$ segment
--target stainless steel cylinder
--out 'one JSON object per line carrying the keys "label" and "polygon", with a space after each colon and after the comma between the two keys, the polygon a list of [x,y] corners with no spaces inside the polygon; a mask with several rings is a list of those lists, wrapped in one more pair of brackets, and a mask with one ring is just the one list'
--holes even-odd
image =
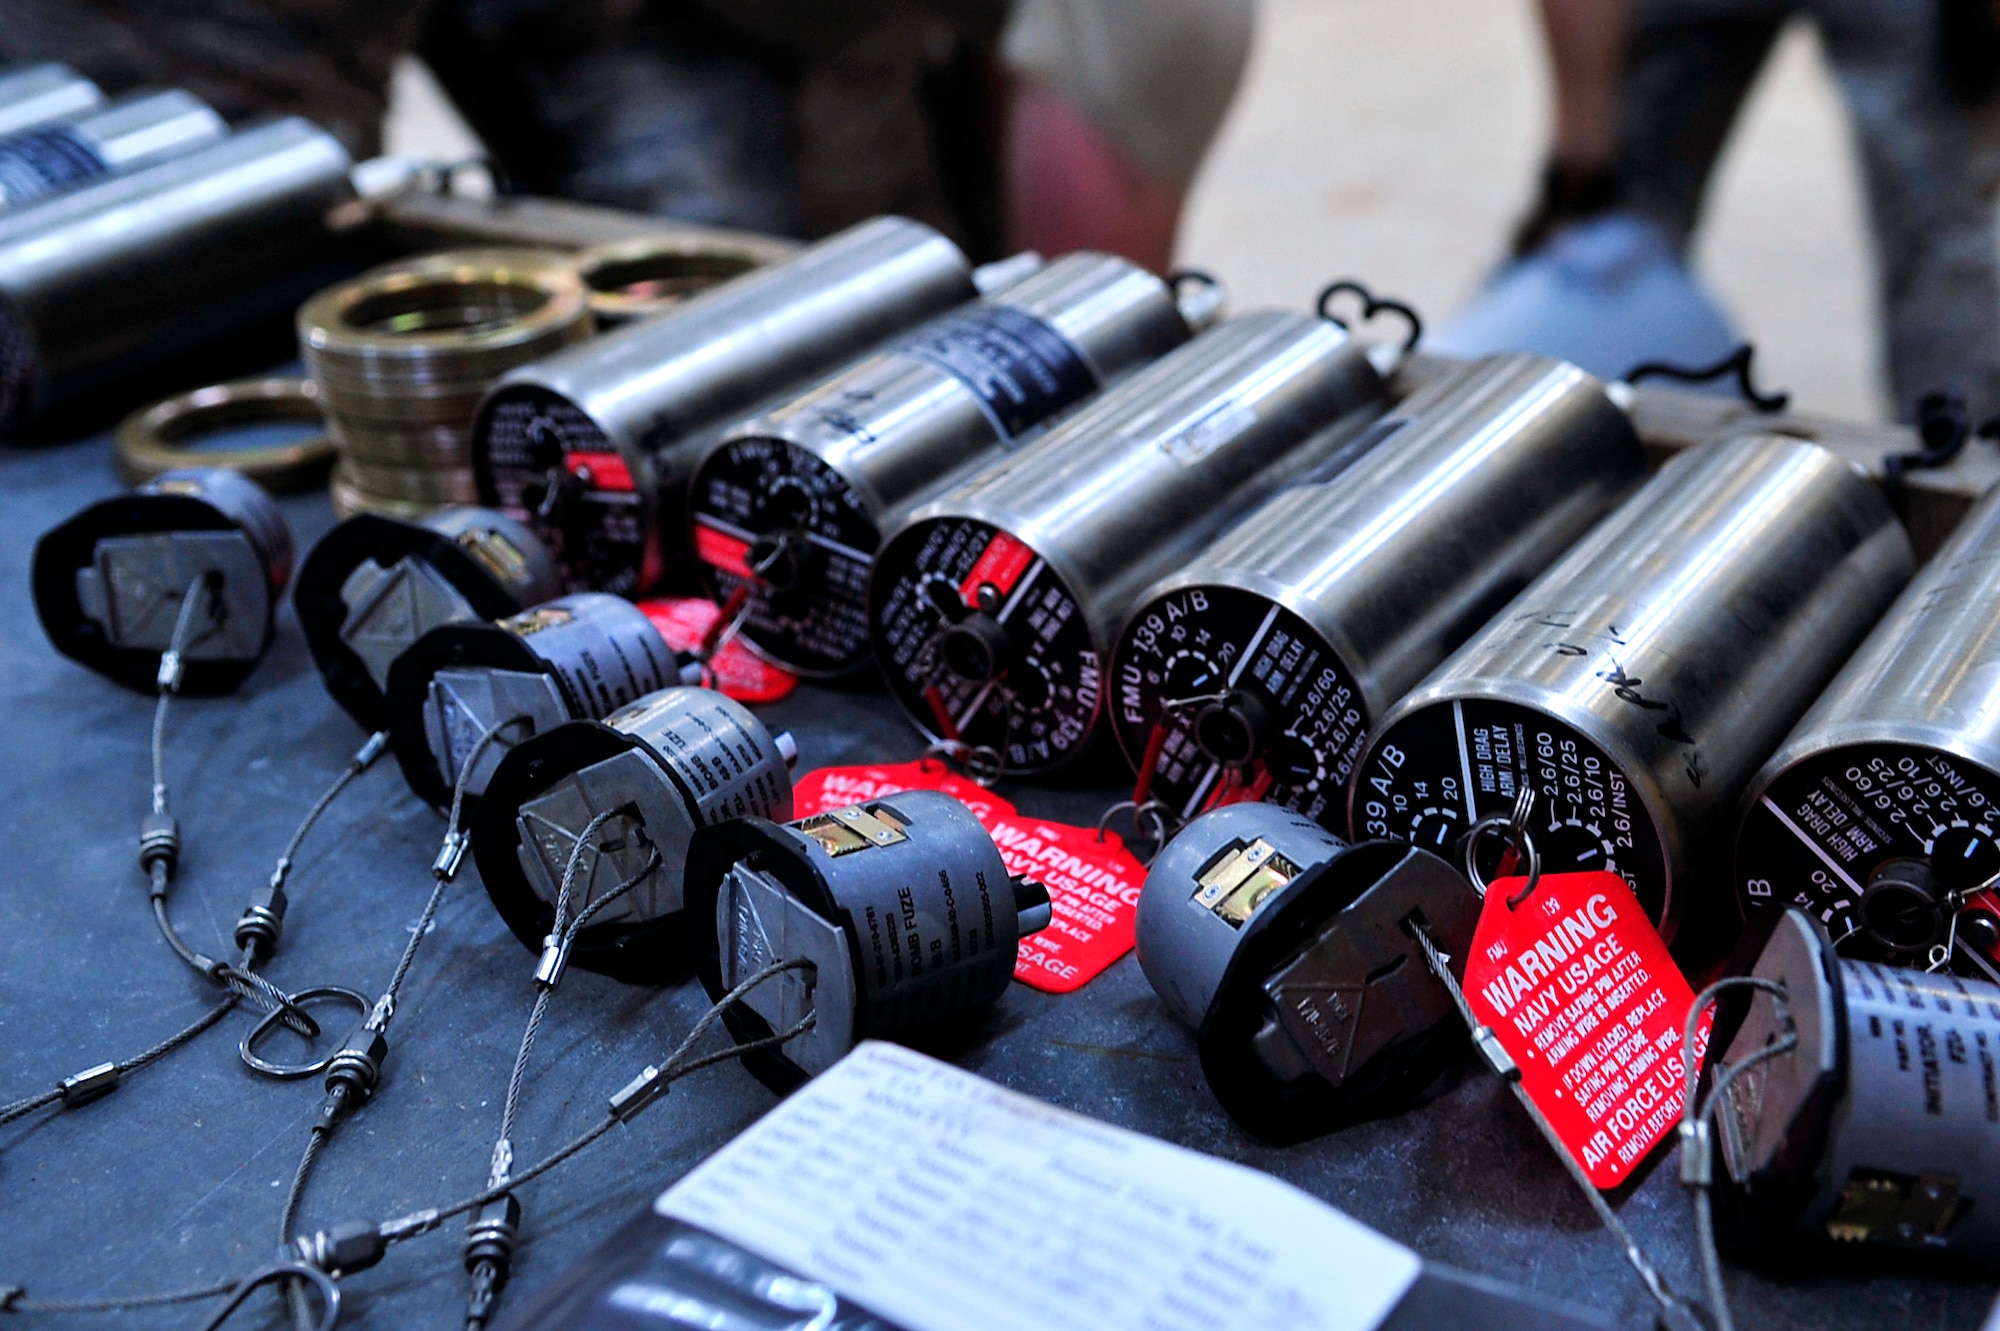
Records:
{"label": "stainless steel cylinder", "polygon": [[137,94],[71,117],[20,129],[0,139],[0,209],[11,208],[112,175],[164,160],[223,139],[229,130],[219,114],[197,98],[179,89]]}
{"label": "stainless steel cylinder", "polygon": [[743,590],[752,596],[741,634],[760,653],[800,674],[829,676],[857,669],[868,662],[866,577],[884,529],[895,527],[914,500],[963,470],[999,454],[1103,384],[1187,341],[1188,329],[1165,282],[1123,259],[1081,251],[1066,256],[997,295],[959,308],[897,339],[775,409],[734,430],[702,461],[689,490],[694,549],[720,600]]}
{"label": "stainless steel cylinder", "polygon": [[[524,944],[543,953],[545,968],[574,964],[630,981],[660,984],[686,971],[681,925],[690,844],[700,829],[732,820],[789,818],[793,812],[791,770],[798,752],[788,733],[773,734],[743,706],[710,689],[673,686],[644,696],[595,721],[579,720],[547,730],[506,753],[471,824],[473,849],[483,882],[497,909]],[[565,876],[580,842],[585,846],[570,885],[568,920],[592,912],[566,955],[550,955],[551,933]],[[694,915],[703,934],[713,931],[711,910]]]}
{"label": "stainless steel cylinder", "polygon": [[0,74],[0,134],[8,134],[45,121],[82,114],[102,105],[105,99],[97,85],[66,65],[50,62],[14,68]]}
{"label": "stainless steel cylinder", "polygon": [[1168,1010],[1196,1031],[1204,1076],[1224,1109],[1253,1132],[1281,1144],[1302,1140],[1364,1118],[1400,1111],[1458,1055],[1464,1031],[1445,988],[1433,978],[1411,925],[1419,923],[1461,976],[1481,906],[1470,884],[1436,856],[1388,841],[1350,845],[1296,811],[1265,803],[1241,803],[1205,813],[1168,842],[1150,866],[1136,914],[1137,950],[1143,971]]}
{"label": "stainless steel cylinder", "polygon": [[601,718],[647,694],[683,682],[683,664],[648,617],[629,601],[600,592],[567,595],[493,623],[447,624],[427,632],[395,659],[389,670],[385,697],[392,746],[412,790],[436,808],[448,805],[462,776],[468,800],[480,797],[508,748],[570,720]]}
{"label": "stainless steel cylinder", "polygon": [[0,215],[0,428],[19,425],[37,413],[287,311],[328,278],[336,254],[326,215],[352,197],[348,156],[336,139],[301,119],[284,119],[236,134],[212,145]]}
{"label": "stainless steel cylinder", "polygon": [[1624,875],[1647,912],[1669,938],[1689,907],[1683,885],[1711,884],[1700,906],[1711,917],[1737,802],[1757,768],[1909,579],[1914,563],[1908,538],[1880,493],[1860,470],[1817,445],[1779,435],[1716,440],[1677,457],[1389,712],[1357,770],[1349,813],[1357,835],[1395,837],[1450,855],[1472,821],[1512,811],[1522,785],[1535,792],[1530,833],[1544,872],[1609,869]]}
{"label": "stainless steel cylinder", "polygon": [[824,1070],[864,1039],[902,1039],[972,1019],[1002,996],[1011,981],[1021,939],[1049,924],[1049,896],[1039,884],[1013,878],[981,823],[961,802],[939,791],[908,791],[785,825],[750,818],[702,829],[687,855],[686,904],[697,971],[711,996],[718,999],[758,971],[781,960],[807,961],[814,969],[783,972],[725,1011],[724,1020],[739,1043],[765,1038],[814,1016],[812,1027],[791,1041],[745,1063],[769,1085],[784,1090]]}
{"label": "stainless steel cylinder", "polygon": [[137,490],[95,503],[41,537],[35,546],[32,568],[33,597],[45,630],[56,650],[129,687],[154,693],[192,587],[200,597],[181,645],[180,692],[212,694],[230,691],[247,676],[270,648],[277,604],[292,575],[293,543],[281,510],[263,489],[235,472],[217,468],[190,468],[165,472]]}
{"label": "stainless steel cylinder", "polygon": [[1772,1257],[1802,1239],[1902,1249],[1992,1266],[2000,1257],[2000,1136],[1995,1126],[1996,1059],[2000,1059],[2000,985],[1836,957],[1825,934],[1800,910],[1780,916],[1751,973],[1784,989],[1782,1016],[1771,995],[1756,993],[1733,1033],[1718,1027],[1710,1058],[1718,1072],[1788,1037],[1797,1045],[1730,1083],[1717,1116],[1717,1232],[1726,1252]]}
{"label": "stainless steel cylinder", "polygon": [[431,514],[413,523],[366,513],[340,523],[317,542],[302,562],[292,597],[312,657],[336,702],[370,732],[387,725],[386,690],[390,665],[425,633],[441,625],[496,620],[555,598],[562,588],[553,560],[527,527],[491,509],[457,508]]}
{"label": "stainless steel cylinder", "polygon": [[1734,883],[1745,911],[1776,905],[1803,907],[1821,919],[1843,952],[1927,966],[1935,947],[1951,954],[1953,941],[1992,962],[2000,930],[1990,900],[1947,900],[1982,888],[2000,872],[2000,489],[1978,502],[1750,785],[1735,843]]}
{"label": "stainless steel cylinder", "polygon": [[659,317],[617,329],[589,343],[511,371],[486,396],[472,430],[473,457],[482,501],[531,524],[559,559],[572,586],[636,595],[656,579],[677,550],[662,547],[662,539],[678,542],[689,474],[718,427],[807,377],[823,373],[884,338],[975,295],[971,266],[955,245],[928,227],[899,217],[875,218],[710,290]]}
{"label": "stainless steel cylinder", "polygon": [[1359,347],[1332,323],[1301,314],[1267,310],[1230,319],[1128,378],[1031,443],[964,478],[917,508],[883,545],[868,590],[871,641],[895,697],[919,728],[935,738],[992,750],[1011,772],[1047,771],[1077,756],[1095,733],[1104,708],[1103,673],[1115,633],[1139,595],[1258,501],[1343,452],[1383,404],[1384,384]]}
{"label": "stainless steel cylinder", "polygon": [[1113,658],[1111,715],[1120,743],[1134,767],[1150,766],[1150,794],[1183,821],[1226,792],[1253,793],[1346,832],[1346,786],[1370,731],[1385,711],[1608,512],[1643,475],[1643,455],[1633,428],[1592,377],[1566,363],[1528,356],[1498,356],[1472,362],[1412,396],[1374,426],[1375,447],[1336,478],[1282,491],[1153,589],[1128,619]]}

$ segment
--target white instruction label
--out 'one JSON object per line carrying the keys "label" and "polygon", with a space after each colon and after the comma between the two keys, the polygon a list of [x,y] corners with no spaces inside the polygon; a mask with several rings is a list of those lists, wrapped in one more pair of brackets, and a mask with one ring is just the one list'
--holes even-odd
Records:
{"label": "white instruction label", "polygon": [[1043,1104],[900,1046],[867,1041],[660,1196],[655,1211],[735,1242],[912,1331],[1300,1331],[1370,1331],[1386,1317],[1420,1273],[1417,1255],[1273,1177]]}

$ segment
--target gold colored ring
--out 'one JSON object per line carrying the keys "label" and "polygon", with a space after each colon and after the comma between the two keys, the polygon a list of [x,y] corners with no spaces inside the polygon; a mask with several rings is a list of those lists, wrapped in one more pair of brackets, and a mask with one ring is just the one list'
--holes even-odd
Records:
{"label": "gold colored ring", "polygon": [[140,484],[176,467],[213,466],[236,471],[272,490],[306,490],[322,485],[335,456],[335,447],[326,432],[286,444],[233,448],[193,448],[190,441],[227,427],[282,422],[305,422],[325,426],[325,417],[314,385],[305,379],[259,378],[216,384],[161,400],[126,417],[116,429],[114,440],[118,471],[127,484]]}
{"label": "gold colored ring", "polygon": [[576,268],[589,290],[589,305],[601,326],[611,326],[645,318],[676,306],[693,295],[791,253],[792,247],[783,242],[752,237],[694,235],[642,237],[602,243],[582,249],[576,257]]}
{"label": "gold colored ring", "polygon": [[528,249],[481,249],[441,252],[389,265],[319,293],[299,309],[298,330],[301,349],[315,378],[332,380],[349,393],[364,393],[389,402],[404,395],[423,396],[455,390],[473,394],[508,368],[590,334],[587,294],[571,257],[558,252]]}

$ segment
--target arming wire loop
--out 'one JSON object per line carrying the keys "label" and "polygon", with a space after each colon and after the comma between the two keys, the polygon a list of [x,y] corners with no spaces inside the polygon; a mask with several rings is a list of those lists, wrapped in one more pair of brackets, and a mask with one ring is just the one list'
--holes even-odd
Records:
{"label": "arming wire loop", "polygon": [[1790,402],[1790,394],[1782,390],[1766,393],[1758,391],[1753,379],[1754,345],[1745,341],[1725,357],[1707,366],[1689,367],[1667,362],[1648,361],[1635,365],[1622,376],[1623,383],[1636,384],[1648,378],[1664,378],[1687,383],[1706,383],[1734,374],[1741,398],[1760,413],[1771,414],[1783,411]]}
{"label": "arming wire loop", "polygon": [[1414,350],[1420,341],[1424,330],[1421,317],[1412,306],[1401,300],[1377,296],[1364,283],[1351,279],[1340,279],[1329,284],[1321,290],[1315,302],[1315,309],[1319,316],[1344,329],[1350,329],[1347,321],[1331,312],[1332,302],[1341,294],[1354,294],[1361,302],[1361,322],[1371,321],[1380,313],[1392,313],[1401,317],[1409,326],[1402,348],[1404,354]]}

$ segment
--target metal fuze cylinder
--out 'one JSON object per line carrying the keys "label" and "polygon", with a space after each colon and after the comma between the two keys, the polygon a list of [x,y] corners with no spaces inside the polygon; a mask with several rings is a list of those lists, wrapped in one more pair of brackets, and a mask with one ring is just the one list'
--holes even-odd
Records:
{"label": "metal fuze cylinder", "polygon": [[172,157],[223,138],[229,132],[223,119],[203,101],[178,89],[136,94],[70,117],[16,130],[0,139],[0,209],[14,207],[112,175]]}
{"label": "metal fuze cylinder", "polygon": [[1267,1140],[1288,1145],[1367,1118],[1400,1112],[1457,1057],[1465,1034],[1448,993],[1433,977],[1408,922],[1422,923],[1461,977],[1481,903],[1465,878],[1431,853],[1383,840],[1352,846],[1301,814],[1274,804],[1243,803],[1208,812],[1184,828],[1152,862],[1139,902],[1136,926],[1139,963],[1167,1009],[1197,1033],[1202,1069],[1212,1092],[1236,1121]]}
{"label": "metal fuze cylinder", "polygon": [[1719,877],[1738,800],[1758,767],[1908,580],[1914,563],[1909,540],[1879,491],[1860,470],[1819,446],[1788,437],[1755,435],[1714,441],[1678,456],[1388,713],[1356,774],[1349,815],[1358,834],[1401,839],[1449,855],[1479,817],[1512,812],[1523,784],[1536,792],[1530,835],[1545,873],[1608,869],[1624,875],[1648,915],[1670,939],[1688,904],[1684,885]]}
{"label": "metal fuze cylinder", "polygon": [[[591,915],[565,960],[634,983],[660,984],[686,971],[682,877],[697,830],[733,819],[786,819],[792,814],[792,779],[798,749],[788,733],[773,734],[743,706],[711,690],[675,686],[649,695],[596,721],[574,721],[537,735],[508,752],[493,776],[472,827],[473,851],[489,896],[516,936],[546,957],[562,881],[578,842],[599,814],[610,815],[589,838],[573,879],[567,913],[572,920],[630,879],[638,883]],[[707,908],[694,915],[707,931]]]}
{"label": "metal fuze cylinder", "polygon": [[699,679],[698,668],[671,650],[652,621],[631,603],[601,592],[567,595],[493,623],[451,623],[430,630],[395,659],[389,669],[386,700],[392,748],[413,791],[435,807],[448,807],[462,772],[468,801],[479,798],[508,748],[567,721],[597,719],[658,690]]}
{"label": "metal fuze cylinder", "polygon": [[1121,258],[1083,251],[1065,256],[1003,292],[940,316],[730,433],[701,463],[690,488],[693,545],[719,599],[752,595],[740,632],[758,652],[800,674],[825,675],[849,672],[868,663],[866,579],[884,529],[898,525],[913,501],[948,477],[994,456],[1114,378],[1186,342],[1189,327],[1166,283]]}
{"label": "metal fuze cylinder", "polygon": [[771,1088],[785,1091],[830,1066],[863,1039],[906,1040],[973,1021],[1006,992],[1021,940],[1049,925],[1053,909],[1045,887],[1011,875],[980,821],[957,799],[938,791],[910,791],[785,824],[754,817],[707,827],[697,834],[688,853],[686,900],[697,970],[711,997],[718,1000],[744,979],[780,960],[811,963],[772,978],[725,1012],[724,1021],[738,1043],[769,1037],[815,1014],[813,1027],[780,1047],[746,1055],[743,1063]]}
{"label": "metal fuze cylinder", "polygon": [[348,157],[338,140],[305,121],[290,117],[239,132],[205,147],[0,214],[0,428],[15,428],[42,412],[288,312],[332,274],[340,256],[328,215],[354,198]]}
{"label": "metal fuze cylinder", "polygon": [[663,522],[678,543],[689,475],[717,429],[792,385],[833,368],[881,340],[976,295],[970,263],[953,243],[930,228],[904,218],[875,218],[695,296],[673,310],[506,373],[484,399],[472,429],[472,457],[481,501],[531,524],[557,557],[571,586],[633,594],[647,590],[678,550],[661,547]]}
{"label": "metal fuze cylinder", "polygon": [[559,576],[552,558],[527,527],[492,509],[447,509],[413,522],[361,513],[334,527],[311,548],[302,563],[292,598],[312,656],[334,700],[368,731],[383,729],[389,719],[385,691],[392,662],[428,631],[445,624],[497,620],[559,595]]}
{"label": "metal fuze cylinder", "polygon": [[1226,792],[1247,788],[1345,833],[1347,783],[1372,727],[1391,706],[1608,512],[1643,476],[1643,455],[1630,424],[1592,377],[1566,363],[1528,356],[1496,356],[1469,363],[1413,395],[1375,425],[1375,447],[1338,477],[1278,493],[1149,593],[1124,626],[1113,660],[1111,714],[1120,743],[1135,768],[1150,767],[1149,793],[1183,821]]}
{"label": "metal fuze cylinder", "polygon": [[182,642],[178,691],[195,694],[228,693],[248,676],[270,647],[278,602],[292,574],[292,536],[276,503],[252,481],[223,469],[184,469],[164,473],[135,492],[94,503],[43,536],[34,549],[32,578],[36,608],[51,643],[59,652],[122,684],[149,694],[161,685],[162,654],[170,648],[189,589],[199,582],[202,601]]}
{"label": "metal fuze cylinder", "polygon": [[1718,1024],[1710,1065],[1719,1071],[1791,1034],[1799,1044],[1731,1082],[1718,1110],[1717,1237],[1726,1252],[1761,1257],[1812,1239],[1916,1250],[1991,1266],[2000,1259],[2000,1138],[1993,1091],[2000,1048],[2000,987],[1978,980],[1838,958],[1825,932],[1804,912],[1786,910],[1750,972],[1784,987],[1783,1003],[1758,992],[1732,1036]]}
{"label": "metal fuze cylinder", "polygon": [[103,105],[105,97],[95,83],[63,64],[48,62],[14,68],[0,75],[0,134],[10,134],[28,127],[61,118],[79,116]]}
{"label": "metal fuze cylinder", "polygon": [[1802,907],[1826,925],[1841,953],[1925,967],[1941,960],[1999,982],[2000,904],[1988,887],[2000,870],[2000,490],[1976,504],[1766,765],[1750,788],[1736,842],[1734,881],[1745,913],[1772,906]]}
{"label": "metal fuze cylinder", "polygon": [[916,509],[883,546],[868,584],[870,633],[892,693],[921,731],[935,739],[992,751],[1010,772],[1044,772],[1077,757],[1095,734],[1104,709],[1104,669],[1117,631],[1140,594],[1256,503],[1316,468],[1343,462],[1383,401],[1384,385],[1360,347],[1329,320],[1267,310],[1230,318],[1110,389],[1039,438],[953,485]]}

